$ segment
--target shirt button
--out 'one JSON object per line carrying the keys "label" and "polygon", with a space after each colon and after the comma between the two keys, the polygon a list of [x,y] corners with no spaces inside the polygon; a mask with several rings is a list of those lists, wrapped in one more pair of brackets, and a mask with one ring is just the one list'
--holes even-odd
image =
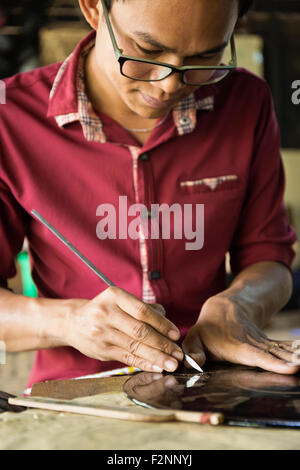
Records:
{"label": "shirt button", "polygon": [[189,125],[191,121],[189,117],[185,116],[183,116],[182,118],[181,116],[179,123],[180,121],[180,125],[184,126],[185,125]]}
{"label": "shirt button", "polygon": [[160,271],[150,271],[148,274],[149,280],[154,280],[159,279],[161,278],[161,274]]}
{"label": "shirt button", "polygon": [[145,209],[142,210],[141,213],[142,218],[146,219],[148,218],[152,218],[156,217],[156,211],[152,210],[154,209],[150,210],[145,208]]}
{"label": "shirt button", "polygon": [[150,157],[148,153],[144,153],[140,155],[139,160],[142,161],[148,161]]}

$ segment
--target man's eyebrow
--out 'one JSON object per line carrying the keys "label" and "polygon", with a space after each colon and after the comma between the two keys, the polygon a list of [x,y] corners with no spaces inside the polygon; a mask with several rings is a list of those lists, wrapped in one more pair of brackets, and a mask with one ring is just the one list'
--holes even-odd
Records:
{"label": "man's eyebrow", "polygon": [[[135,31],[136,32],[132,33],[145,42],[152,46],[165,51],[175,53],[177,52],[176,49],[165,46],[147,32]],[[211,49],[197,53],[194,54],[195,58],[197,56],[202,56],[214,53],[216,53],[220,52],[226,48],[228,44],[228,42],[223,42],[223,43]]]}

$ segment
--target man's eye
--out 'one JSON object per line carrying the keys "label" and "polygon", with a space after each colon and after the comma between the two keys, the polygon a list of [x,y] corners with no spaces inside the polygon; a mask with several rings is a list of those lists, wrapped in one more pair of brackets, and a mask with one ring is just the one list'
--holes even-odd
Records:
{"label": "man's eye", "polygon": [[196,56],[200,59],[208,60],[213,59],[218,57],[218,54],[208,54],[206,55],[202,55]]}
{"label": "man's eye", "polygon": [[151,50],[140,47],[142,46],[137,45],[139,49],[142,53],[150,55],[154,55],[159,53],[162,51],[156,50]]}

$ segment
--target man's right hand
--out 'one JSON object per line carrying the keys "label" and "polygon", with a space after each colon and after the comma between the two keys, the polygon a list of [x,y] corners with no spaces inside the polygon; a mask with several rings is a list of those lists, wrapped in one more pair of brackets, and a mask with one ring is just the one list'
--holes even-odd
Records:
{"label": "man's right hand", "polygon": [[174,343],[180,336],[179,330],[172,322],[165,318],[164,308],[158,304],[146,304],[133,295],[118,287],[109,287],[91,300],[71,299],[70,308],[66,317],[65,339],[70,346],[75,348],[85,355],[103,361],[118,361],[148,372],[160,372],[164,370],[172,372],[178,367],[178,361],[183,360],[183,353],[179,346]]}

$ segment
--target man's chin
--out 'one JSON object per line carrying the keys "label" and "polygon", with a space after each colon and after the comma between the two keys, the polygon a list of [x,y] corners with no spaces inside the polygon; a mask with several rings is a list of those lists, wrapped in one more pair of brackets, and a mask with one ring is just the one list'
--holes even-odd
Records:
{"label": "man's chin", "polygon": [[166,116],[169,112],[176,104],[174,101],[166,106],[158,107],[153,106],[146,101],[143,97],[143,93],[137,89],[133,89],[135,90],[131,90],[131,93],[126,101],[124,100],[130,109],[132,113],[142,118],[147,119],[158,119]]}
{"label": "man's chin", "polygon": [[157,119],[165,117],[169,112],[172,108],[172,106],[169,107],[165,109],[160,109],[160,110],[149,107],[144,105],[142,106],[138,105],[138,106],[135,104],[130,107],[133,113],[141,118],[146,119]]}

